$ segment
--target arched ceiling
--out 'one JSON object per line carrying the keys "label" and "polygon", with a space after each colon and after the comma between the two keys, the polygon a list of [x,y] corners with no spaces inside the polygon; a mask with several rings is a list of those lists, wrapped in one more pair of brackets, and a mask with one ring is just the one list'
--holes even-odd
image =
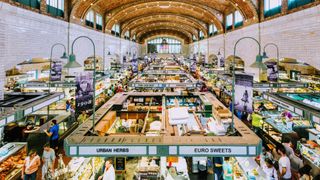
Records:
{"label": "arched ceiling", "polygon": [[[164,29],[167,25],[171,27],[175,26],[177,31],[186,31],[192,35],[198,35],[198,31],[202,31],[207,38],[208,34],[208,26],[211,24],[215,24],[220,34],[224,32],[223,16],[228,13],[233,11],[236,9],[240,10],[245,20],[245,24],[252,23],[258,21],[258,15],[256,7],[252,0],[73,0],[70,17],[70,21],[81,23],[89,9],[92,9],[104,16],[105,32],[110,33],[113,25],[116,24],[120,24],[122,31],[122,37],[127,30],[132,34],[141,34],[142,30],[144,32],[155,28]],[[145,33],[144,36],[148,36]]]}

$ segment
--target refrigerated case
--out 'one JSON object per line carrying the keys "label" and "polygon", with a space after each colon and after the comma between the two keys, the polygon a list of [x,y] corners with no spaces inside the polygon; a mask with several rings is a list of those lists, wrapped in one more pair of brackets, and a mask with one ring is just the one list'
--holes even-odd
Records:
{"label": "refrigerated case", "polygon": [[12,180],[19,179],[20,176],[21,178],[21,174],[22,168],[24,164],[24,159],[25,159],[27,155],[26,150],[26,143],[18,142],[16,143],[9,143],[0,148],[0,179],[3,180]]}

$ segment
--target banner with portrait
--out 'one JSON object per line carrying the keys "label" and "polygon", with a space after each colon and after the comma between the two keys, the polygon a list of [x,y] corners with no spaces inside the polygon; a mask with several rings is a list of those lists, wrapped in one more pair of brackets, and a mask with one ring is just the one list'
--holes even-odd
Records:
{"label": "banner with portrait", "polygon": [[278,69],[277,62],[267,62],[265,63],[267,67],[267,77],[269,82],[277,82],[278,80],[278,72],[279,74]]}
{"label": "banner with portrait", "polygon": [[62,73],[62,62],[60,61],[52,61],[50,69],[51,69],[50,72],[50,81],[61,81]]}
{"label": "banner with portrait", "polygon": [[254,79],[252,75],[242,74],[236,74],[235,77],[235,110],[238,110],[244,112],[252,113],[253,109],[253,79]]}
{"label": "banner with portrait", "polygon": [[92,112],[94,100],[93,93],[94,95],[93,79],[93,72],[81,72],[76,78],[76,108],[75,106],[76,113],[76,117],[83,111],[87,111]]}
{"label": "banner with portrait", "polygon": [[219,59],[220,63],[220,67],[225,67],[225,61],[224,57],[220,57],[220,61]]}

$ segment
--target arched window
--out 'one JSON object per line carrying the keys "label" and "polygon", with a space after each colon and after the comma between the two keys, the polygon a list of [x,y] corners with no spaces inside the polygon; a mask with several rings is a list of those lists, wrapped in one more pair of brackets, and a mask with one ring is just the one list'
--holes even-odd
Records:
{"label": "arched window", "polygon": [[136,42],[136,35],[134,34],[132,38],[132,41]]}
{"label": "arched window", "polygon": [[212,36],[217,34],[218,32],[217,28],[214,24],[210,24],[209,27],[209,36]]}
{"label": "arched window", "polygon": [[264,0],[264,16],[267,17],[268,17],[281,13],[281,6],[282,0]]}
{"label": "arched window", "polygon": [[124,38],[129,40],[130,38],[130,32],[128,31],[126,31],[124,35]]}
{"label": "arched window", "polygon": [[112,34],[118,37],[120,37],[120,25],[118,24],[114,24],[112,28],[111,33]]}
{"label": "arched window", "polygon": [[46,0],[47,8],[47,12],[53,16],[65,17],[64,16],[64,0]]}
{"label": "arched window", "polygon": [[199,31],[199,38],[200,40],[204,39],[204,33],[201,31]]}
{"label": "arched window", "polygon": [[239,12],[241,11],[237,11],[234,13],[235,19],[235,26],[234,24],[235,28],[239,27],[243,25],[243,17],[241,13]]}
{"label": "arched window", "polygon": [[232,13],[226,16],[226,30],[231,30],[233,25],[233,13]]}
{"label": "arched window", "polygon": [[181,53],[181,41],[178,40],[170,37],[160,37],[148,41],[147,44],[148,49],[148,53],[157,53],[164,54],[173,53],[177,54]]}
{"label": "arched window", "polygon": [[92,27],[93,29],[94,25],[94,11],[90,10],[86,15],[85,25],[86,24],[88,26]]}
{"label": "arched window", "polygon": [[103,19],[101,15],[100,14],[96,14],[96,29],[98,30],[102,30],[103,23]]}
{"label": "arched window", "polygon": [[193,41],[197,41],[198,40],[196,36],[194,35],[193,34],[192,39]]}

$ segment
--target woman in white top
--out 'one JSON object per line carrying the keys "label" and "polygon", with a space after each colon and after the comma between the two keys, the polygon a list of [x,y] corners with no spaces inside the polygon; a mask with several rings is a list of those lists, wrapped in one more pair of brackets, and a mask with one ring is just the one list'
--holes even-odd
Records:
{"label": "woman in white top", "polygon": [[278,180],[278,176],[277,171],[274,166],[272,160],[268,158],[267,157],[264,161],[262,160],[261,159],[261,164],[262,168],[266,175],[267,180]]}
{"label": "woman in white top", "polygon": [[25,163],[22,169],[22,173],[21,178],[24,180],[36,180],[37,171],[38,171],[40,164],[41,166],[40,158],[35,150],[30,150],[29,154],[28,155],[25,160]]}
{"label": "woman in white top", "polygon": [[115,180],[115,170],[112,164],[114,162],[112,161],[114,160],[110,159],[106,161],[105,166],[104,172],[103,175],[98,178],[98,180]]}

